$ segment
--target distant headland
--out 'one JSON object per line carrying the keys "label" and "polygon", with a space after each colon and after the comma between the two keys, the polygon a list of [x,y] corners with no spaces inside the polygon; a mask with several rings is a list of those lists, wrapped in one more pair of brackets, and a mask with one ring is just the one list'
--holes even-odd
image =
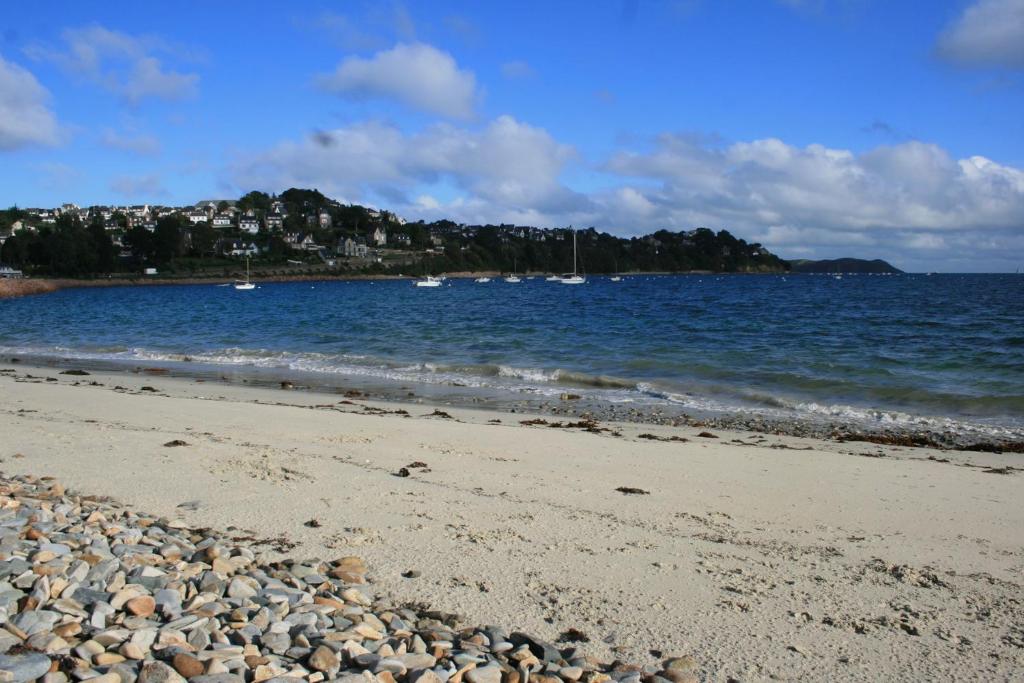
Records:
{"label": "distant headland", "polygon": [[804,259],[792,260],[788,262],[792,271],[796,273],[849,273],[896,274],[905,272],[881,259],[868,260],[852,258],[839,258],[827,260],[810,260]]}

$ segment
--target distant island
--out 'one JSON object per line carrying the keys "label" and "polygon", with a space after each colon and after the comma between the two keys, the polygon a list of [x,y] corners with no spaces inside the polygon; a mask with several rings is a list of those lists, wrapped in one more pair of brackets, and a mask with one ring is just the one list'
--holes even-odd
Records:
{"label": "distant island", "polygon": [[841,258],[826,260],[813,260],[801,259],[788,261],[793,273],[887,273],[896,274],[905,272],[880,259],[868,260],[852,258]]}
{"label": "distant island", "polygon": [[[253,190],[237,199],[210,199],[187,206],[138,205],[81,207],[70,203],[54,208],[11,208],[0,211],[0,262],[10,271],[46,278],[233,278],[249,259],[254,273],[264,278],[295,278],[348,276],[384,276],[490,272],[559,273],[572,268],[572,228],[545,228],[508,224],[469,225],[448,220],[410,222],[389,211],[335,201],[316,190],[292,188],[276,195]],[[704,227],[675,232],[660,230],[639,237],[617,237],[590,227],[576,230],[581,270],[588,273],[672,272],[760,273],[803,272],[901,272],[883,261],[786,261],[757,243],[749,243],[725,230],[714,231]]]}

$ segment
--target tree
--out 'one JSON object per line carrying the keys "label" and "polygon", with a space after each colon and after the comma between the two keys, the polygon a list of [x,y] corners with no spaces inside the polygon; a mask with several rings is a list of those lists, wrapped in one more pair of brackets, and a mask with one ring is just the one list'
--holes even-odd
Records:
{"label": "tree", "polygon": [[129,247],[132,253],[136,258],[143,259],[148,258],[152,252],[153,246],[153,234],[141,226],[135,226],[126,233],[123,238],[124,244]]}
{"label": "tree", "polygon": [[92,243],[92,248],[96,258],[96,271],[106,273],[112,272],[115,268],[117,252],[112,240],[106,231],[102,216],[97,215],[91,220],[87,230]]}
{"label": "tree", "polygon": [[191,244],[192,250],[196,255],[201,257],[213,254],[217,239],[217,234],[215,229],[206,222],[194,226],[190,229],[191,235]]}
{"label": "tree", "polygon": [[160,264],[167,264],[184,253],[184,233],[180,219],[176,216],[166,216],[158,219],[152,241],[152,255],[155,261]]}
{"label": "tree", "polygon": [[265,213],[269,212],[271,200],[267,193],[259,191],[251,191],[240,198],[237,205],[241,211],[256,210]]}

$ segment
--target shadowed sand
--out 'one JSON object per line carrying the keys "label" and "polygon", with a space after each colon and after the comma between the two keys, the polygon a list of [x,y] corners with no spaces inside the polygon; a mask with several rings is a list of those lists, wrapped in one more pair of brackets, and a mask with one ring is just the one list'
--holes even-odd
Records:
{"label": "shadowed sand", "polygon": [[1020,601],[1024,554],[1024,476],[1019,455],[931,451],[715,431],[716,438],[698,437],[698,430],[605,424],[609,432],[519,424],[531,416],[450,409],[438,416],[433,406],[339,402],[341,396],[233,386],[162,377],[93,374],[85,377],[11,365],[0,377],[0,470],[54,476],[80,491],[108,495],[148,511],[185,520],[192,526],[237,527],[271,539],[296,557],[363,555],[379,587],[396,603],[418,602],[465,615],[467,623],[500,623],[553,640],[573,628],[589,637],[582,650],[605,659],[652,663],[662,654],[691,654],[700,662],[703,678],[854,680],[907,679],[1010,680],[1024,676],[1024,610]]}

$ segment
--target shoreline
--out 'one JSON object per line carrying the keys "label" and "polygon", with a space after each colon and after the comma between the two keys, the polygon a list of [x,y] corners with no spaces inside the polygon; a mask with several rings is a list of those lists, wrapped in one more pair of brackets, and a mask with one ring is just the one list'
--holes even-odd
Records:
{"label": "shoreline", "polygon": [[721,431],[702,437],[698,428],[602,422],[551,429],[530,415],[347,399],[325,402],[322,394],[194,381],[164,376],[77,375],[28,368],[0,374],[2,465],[6,474],[54,475],[79,491],[107,496],[195,527],[240,528],[295,544],[289,556],[364,555],[385,598],[465,615],[467,622],[512,624],[552,642],[571,627],[589,635],[578,647],[585,655],[655,665],[654,651],[691,653],[701,665],[702,679],[803,678],[858,681],[929,676],[1011,681],[1024,671],[1017,603],[1024,572],[1019,456],[957,452]]}
{"label": "shoreline", "polygon": [[436,385],[397,380],[387,384],[358,375],[337,375],[287,369],[193,363],[189,358],[181,362],[166,360],[104,360],[62,357],[0,355],[0,362],[14,367],[76,371],[81,369],[124,377],[144,375],[173,377],[185,381],[202,381],[231,386],[254,387],[276,390],[280,386],[316,395],[353,397],[402,406],[413,397],[419,403],[445,409],[452,408],[535,414],[550,418],[620,422],[638,425],[723,429],[735,432],[809,438],[838,443],[857,442],[889,446],[924,447],[945,451],[1024,453],[1024,439],[1014,433],[1004,436],[974,430],[957,432],[922,426],[898,425],[877,425],[808,416],[769,416],[754,410],[739,408],[729,412],[698,411],[671,404],[619,404],[574,393],[572,385],[567,385],[560,397],[509,396],[499,399],[457,382]]}
{"label": "shoreline", "polygon": [[[165,286],[182,285],[221,285],[233,283],[233,279],[225,276],[211,277],[163,277],[157,276],[114,277],[85,279],[71,278],[39,278],[31,277],[0,279],[0,299],[48,293],[64,289],[99,287]],[[325,272],[312,275],[305,274],[283,275],[262,275],[254,273],[253,278],[257,283],[355,281],[418,280],[420,275],[362,274],[333,274]],[[666,271],[641,271],[618,274],[624,277],[638,277],[684,275],[740,275],[744,276],[777,275],[790,275],[790,271],[722,272],[695,270],[674,272]],[[441,274],[449,279],[471,279],[483,276],[495,278],[503,275],[497,271],[460,271]],[[543,277],[550,273],[522,273],[522,277]],[[591,274],[596,277],[611,277],[612,273]]]}

